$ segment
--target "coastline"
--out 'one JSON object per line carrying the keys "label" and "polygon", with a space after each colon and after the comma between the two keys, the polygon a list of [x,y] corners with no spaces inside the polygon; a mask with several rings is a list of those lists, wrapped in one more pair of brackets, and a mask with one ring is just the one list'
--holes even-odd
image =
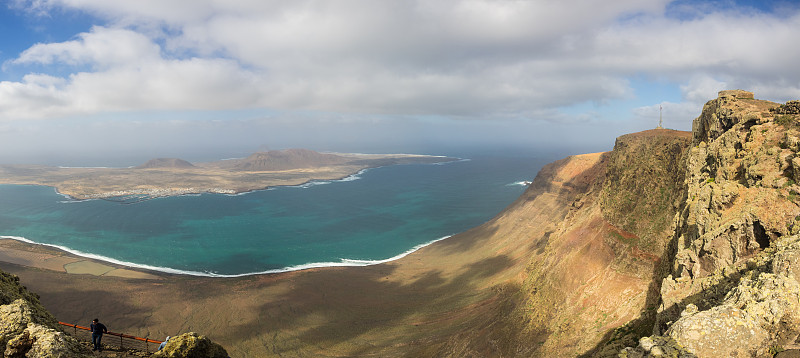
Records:
{"label": "coastline", "polygon": [[[97,275],[113,275],[120,272],[125,272],[127,276],[137,276],[126,271],[141,272],[144,278],[153,278],[151,274],[163,274],[198,277],[232,278],[283,273],[330,267],[359,267],[372,266],[397,260],[417,251],[422,248],[452,236],[448,235],[427,241],[391,257],[371,260],[342,258],[337,261],[313,262],[306,263],[274,269],[234,274],[221,274],[213,272],[182,270],[166,267],[143,264],[119,260],[114,258],[85,252],[65,246],[38,242],[25,237],[5,235],[0,234],[0,241],[12,240],[24,245],[26,249],[17,248],[9,250],[7,245],[0,245],[0,261],[31,267],[47,269],[69,273],[93,273]],[[365,173],[370,170],[389,166],[414,164],[429,165],[441,165],[466,161],[471,159],[443,157],[436,157],[452,159],[444,162],[393,164],[367,167],[337,178],[311,179],[299,184],[270,186],[262,189],[245,190],[235,193],[210,193],[232,196],[238,196],[260,191],[273,190],[280,187],[293,188],[306,188],[317,185],[322,185],[340,182],[357,180]],[[73,258],[67,262],[72,264],[85,261],[84,266],[92,264],[97,267],[90,272],[85,269],[69,269],[63,266],[53,267],[42,260],[38,261],[30,259],[27,253],[39,251],[39,248],[58,251],[55,256],[69,256]],[[9,185],[31,185],[52,187],[55,193],[67,199],[61,203],[80,202],[94,200],[110,200],[114,197],[103,197],[80,199],[61,192],[56,187],[40,184],[5,184]],[[138,200],[134,199],[131,203],[163,197],[201,195],[209,192],[184,192],[178,195],[163,195],[145,198]],[[117,270],[113,273],[107,274],[113,270]]]}
{"label": "coastline", "polygon": [[[361,156],[369,157],[375,163],[348,164],[315,168],[303,168],[275,171],[262,171],[232,172],[205,167],[206,172],[198,172],[194,169],[166,168],[138,169],[134,167],[122,168],[98,167],[57,167],[45,168],[43,172],[33,177],[16,177],[11,173],[10,166],[0,165],[0,184],[46,186],[55,188],[56,193],[72,201],[99,200],[112,200],[116,198],[133,197],[135,202],[163,197],[209,194],[237,195],[283,187],[302,187],[319,182],[331,182],[344,181],[362,174],[367,170],[396,165],[418,164],[423,165],[441,165],[463,161],[468,159],[443,156],[396,154],[388,155],[340,154],[355,158]],[[111,175],[132,176],[138,180],[162,182],[159,186],[145,185],[135,182],[117,182],[103,177]],[[193,179],[185,181],[175,178],[187,174]],[[197,180],[198,173],[203,179],[196,185],[186,181]],[[381,160],[410,160],[386,164]],[[77,184],[72,181],[73,177],[81,177]],[[256,179],[242,177],[242,175],[256,177]],[[86,177],[94,177],[88,184]],[[109,190],[97,192],[101,187]]]}
{"label": "coastline", "polygon": [[[370,260],[348,259],[343,258],[338,262],[316,262],[269,270],[237,274],[220,274],[207,272],[191,271],[127,262],[100,255],[86,253],[63,246],[36,242],[23,237],[0,235],[0,261],[30,267],[74,274],[93,274],[97,276],[116,276],[145,279],[155,279],[164,274],[180,276],[215,278],[237,278],[253,276],[278,274],[333,267],[365,267],[388,263],[401,259],[423,248],[452,237],[453,235],[444,236],[415,246],[408,250],[392,257],[384,259]],[[16,245],[9,244],[9,240],[16,243]],[[52,262],[58,263],[55,267]]]}
{"label": "coastline", "polygon": [[[545,226],[531,226],[531,216],[540,222],[554,220],[566,214],[556,204],[573,196],[559,185],[543,187],[533,185],[498,215],[482,224],[423,247],[393,261],[362,267],[338,267],[312,268],[289,272],[233,278],[203,277],[154,272],[157,280],[122,278],[108,275],[70,274],[62,270],[49,270],[12,263],[0,263],[0,268],[19,277],[28,288],[40,295],[42,304],[62,322],[83,322],[95,316],[101,317],[117,330],[144,337],[162,337],[191,330],[202,330],[213,340],[225,346],[231,356],[250,357],[286,356],[420,356],[426,348],[447,344],[449,337],[467,332],[464,327],[482,326],[502,311],[505,301],[496,299],[498,290],[517,283],[538,238],[545,234]],[[24,249],[56,252],[56,249],[15,242],[12,245],[29,245]]]}
{"label": "coastline", "polygon": [[90,255],[84,256],[76,254],[72,251],[53,245],[36,243],[25,238],[9,236],[0,236],[0,262],[71,274],[90,274],[96,276],[121,277],[139,279],[163,279],[156,272],[118,264],[114,262],[99,260]]}

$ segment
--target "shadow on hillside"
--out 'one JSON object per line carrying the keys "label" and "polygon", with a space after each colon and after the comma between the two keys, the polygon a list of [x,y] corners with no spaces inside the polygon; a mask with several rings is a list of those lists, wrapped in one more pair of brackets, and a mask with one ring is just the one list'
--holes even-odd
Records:
{"label": "shadow on hillside", "polygon": [[119,292],[101,287],[91,289],[77,288],[61,285],[52,285],[58,289],[50,291],[48,295],[39,298],[42,303],[49,311],[53,307],[73,307],[71,311],[60,310],[57,318],[62,321],[81,326],[88,327],[92,319],[97,318],[107,326],[110,331],[120,332],[119,327],[129,327],[144,326],[145,318],[151,315],[151,311],[130,304],[129,292]]}
{"label": "shadow on hillside", "polygon": [[[616,337],[614,331],[607,333],[600,344],[580,357],[616,357],[620,350],[626,347],[637,347],[639,338],[656,334],[654,325],[659,324],[658,331],[663,333],[668,327],[665,322],[656,322],[656,310],[654,309],[650,312],[643,312],[642,317],[627,324],[623,327],[622,333],[634,333],[634,337],[627,337],[628,339],[617,343],[623,343],[614,345],[615,340],[624,337]],[[678,318],[682,310],[689,304],[695,304],[700,311],[707,310],[722,303],[727,293],[738,285],[743,275],[749,269],[745,268],[716,284],[711,286],[668,307],[662,313],[663,317],[670,319]],[[607,353],[613,354],[601,354],[606,347],[620,348]],[[648,293],[648,307],[649,307],[651,295]]]}
{"label": "shadow on hillside", "polygon": [[[619,350],[629,346],[636,346],[640,337],[651,335],[655,322],[657,311],[660,304],[660,289],[662,281],[667,275],[669,271],[669,267],[676,252],[677,236],[671,240],[661,256],[658,264],[654,266],[647,292],[644,308],[640,313],[640,317],[627,323],[621,328],[607,332],[600,341],[600,343],[585,353],[579,356],[583,358],[611,356],[616,357]],[[616,351],[613,355],[607,355],[609,349]]]}
{"label": "shadow on hillside", "polygon": [[458,234],[439,242],[435,243],[437,249],[441,249],[450,253],[462,253],[467,252],[473,249],[479,244],[488,240],[494,235],[498,228],[489,221],[479,226]]}
{"label": "shadow on hillside", "polygon": [[[665,322],[656,322],[657,308],[662,304],[660,292],[662,280],[667,277],[671,270],[671,264],[677,251],[678,236],[675,235],[662,255],[660,263],[654,268],[651,282],[649,286],[645,305],[640,317],[615,330],[610,331],[604,335],[599,344],[580,357],[616,357],[620,350],[626,347],[637,347],[639,338],[652,335],[657,332],[663,332],[668,328]],[[695,304],[699,310],[706,310],[721,303],[728,292],[738,284],[746,268],[733,274],[714,285],[707,287],[702,291],[687,297],[681,301],[664,309],[661,316],[670,319],[677,318],[682,310],[689,304]]]}
{"label": "shadow on hillside", "polygon": [[[366,354],[375,349],[374,345],[380,347],[411,341],[425,337],[421,332],[441,334],[443,330],[451,330],[455,328],[452,324],[468,319],[485,309],[465,310],[468,305],[477,303],[489,298],[491,290],[482,290],[485,280],[512,265],[512,261],[507,256],[495,256],[462,267],[461,272],[450,277],[438,270],[428,270],[403,282],[389,277],[396,269],[391,264],[377,270],[363,268],[309,273],[299,278],[292,290],[261,306],[258,311],[259,317],[274,320],[265,325],[273,339],[273,353],[278,355],[293,352],[302,347],[325,349],[348,341],[347,356]],[[244,340],[253,339],[264,335],[264,331],[241,326],[234,335]],[[353,340],[369,333],[368,342],[353,344]],[[414,321],[402,323],[413,316],[418,318]],[[288,340],[283,342],[274,342],[282,339]]]}

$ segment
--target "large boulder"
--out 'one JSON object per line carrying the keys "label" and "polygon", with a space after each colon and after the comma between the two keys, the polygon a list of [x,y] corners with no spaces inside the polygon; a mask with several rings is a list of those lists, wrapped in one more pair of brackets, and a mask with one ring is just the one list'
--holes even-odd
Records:
{"label": "large boulder", "polygon": [[32,357],[55,358],[91,357],[89,350],[72,337],[62,332],[39,323],[37,317],[33,315],[35,311],[29,302],[20,298],[9,304],[0,306],[0,345],[5,357]]}
{"label": "large boulder", "polygon": [[21,299],[28,303],[26,306],[27,311],[26,315],[32,322],[53,328],[59,327],[58,321],[40,304],[38,295],[27,290],[27,288],[19,283],[19,277],[0,271],[0,305],[7,305],[19,299]]}
{"label": "large boulder", "polygon": [[[626,348],[619,356],[629,358],[661,356],[662,352],[678,347],[699,358],[726,357],[772,357],[775,352],[793,345],[800,336],[800,283],[798,279],[800,259],[800,234],[777,240],[774,245],[749,261],[751,269],[734,274],[739,280],[719,304],[702,311],[694,304],[687,304],[677,320],[670,325],[663,336],[643,337],[639,347]],[[652,346],[658,346],[656,355],[652,351]]]}
{"label": "large boulder", "polygon": [[725,305],[714,307],[709,310],[687,315],[679,320],[665,333],[680,345],[699,357],[750,357],[763,356],[768,350],[767,342],[769,338],[768,332],[759,325],[758,319],[735,307]]}
{"label": "large boulder", "polygon": [[4,354],[5,357],[26,357],[59,358],[90,357],[92,356],[86,347],[70,336],[66,334],[44,326],[36,324],[29,324],[27,328],[19,335],[8,342]]}
{"label": "large boulder", "polygon": [[190,332],[169,339],[164,347],[151,357],[170,358],[229,358],[228,354],[224,348],[218,344],[214,343],[205,336],[198,336],[198,333]]}

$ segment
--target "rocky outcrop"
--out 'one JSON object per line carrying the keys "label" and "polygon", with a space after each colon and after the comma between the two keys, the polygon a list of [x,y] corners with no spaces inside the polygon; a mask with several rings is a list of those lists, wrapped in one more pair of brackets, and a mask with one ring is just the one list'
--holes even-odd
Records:
{"label": "rocky outcrop", "polygon": [[17,277],[0,272],[0,316],[0,348],[4,353],[4,357],[56,357],[60,358],[85,357],[91,356],[89,350],[78,343],[75,339],[61,331],[58,323],[53,316],[42,307],[36,296],[19,284]]}
{"label": "rocky outcrop", "polygon": [[205,336],[200,336],[194,332],[190,332],[169,339],[164,347],[151,357],[168,358],[228,358],[228,354],[224,348],[218,344],[214,343]]}
{"label": "rocky outcrop", "polygon": [[[787,345],[794,343],[800,334],[800,283],[795,273],[800,255],[800,236],[795,235],[776,241],[775,247],[765,250],[759,256],[749,260],[743,272],[731,271],[729,276],[739,283],[725,294],[721,303],[702,311],[694,304],[688,304],[677,320],[669,326],[664,335],[642,338],[653,341],[669,339],[687,351],[699,357],[770,357]],[[639,347],[626,349],[621,356],[634,357],[658,356],[650,352],[640,343]]]}
{"label": "rocky outcrop", "polygon": [[[19,278],[0,271],[0,349],[3,357],[71,358],[93,357],[88,348],[69,335],[62,331],[58,322],[40,303],[37,296],[19,284]],[[153,355],[153,357],[188,358],[227,358],[228,354],[222,346],[211,341],[207,337],[191,332],[170,339],[162,350]]]}
{"label": "rocky outcrop", "polygon": [[700,308],[709,308],[702,301],[718,301],[725,290],[711,292],[706,288],[717,283],[716,274],[732,269],[771,245],[778,238],[797,232],[795,218],[800,211],[791,194],[796,188],[792,177],[787,176],[790,161],[797,156],[791,148],[779,145],[790,131],[773,122],[769,109],[777,106],[772,102],[724,96],[724,90],[718,98],[707,103],[700,117],[695,120],[693,144],[686,161],[686,173],[687,199],[677,217],[675,236],[676,251],[671,274],[662,284],[662,321],[671,321],[688,303],[684,301],[690,296]]}
{"label": "rocky outcrop", "polygon": [[659,308],[653,336],[643,338],[637,347],[626,348],[619,356],[632,357],[660,356],[661,350],[652,353],[645,341],[675,342],[676,346],[699,357],[770,357],[779,351],[794,344],[800,332],[800,258],[800,214],[797,197],[800,191],[795,181],[800,178],[799,140],[800,136],[793,101],[779,107],[776,103],[755,99],[748,91],[721,91],[719,97],[707,103],[694,123],[692,148],[685,159],[687,198],[676,215],[671,268],[661,284]]}
{"label": "rocky outcrop", "polygon": [[793,100],[771,110],[773,112],[777,114],[800,114],[800,100]]}

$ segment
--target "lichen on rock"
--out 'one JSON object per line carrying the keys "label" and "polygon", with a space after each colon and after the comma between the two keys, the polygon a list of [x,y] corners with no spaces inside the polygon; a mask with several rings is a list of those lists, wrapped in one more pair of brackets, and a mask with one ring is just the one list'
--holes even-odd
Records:
{"label": "lichen on rock", "polygon": [[72,337],[62,332],[55,318],[38,302],[38,298],[24,287],[20,285],[17,277],[0,272],[0,312],[0,349],[5,357],[79,358],[91,356],[89,350]]}
{"label": "lichen on rock", "polygon": [[[698,357],[771,357],[775,348],[794,343],[800,335],[800,285],[795,274],[796,264],[800,256],[800,236],[795,235],[777,240],[774,246],[763,252],[746,266],[751,268],[741,273],[737,285],[728,291],[722,303],[701,311],[693,304],[687,304],[677,320],[670,324],[664,335],[658,335],[648,338],[651,340],[668,338]],[[636,348],[629,348],[619,355],[627,357],[646,357],[653,356],[641,345]]]}
{"label": "lichen on rock", "polygon": [[[777,115],[793,110],[794,102],[781,106],[772,102],[757,100],[748,91],[721,91],[718,98],[707,103],[694,123],[692,148],[686,156],[686,202],[679,208],[676,220],[672,269],[661,284],[659,308],[653,336],[641,338],[639,346],[626,348],[619,355],[626,357],[664,356],[661,345],[649,342],[668,342],[698,357],[771,357],[784,347],[794,344],[800,335],[800,248],[800,208],[798,204],[800,172],[800,130],[797,124]],[[669,356],[684,354],[674,350]]]}
{"label": "lichen on rock", "polygon": [[642,337],[639,341],[638,347],[629,347],[622,350],[619,355],[619,358],[640,358],[663,357],[686,358],[696,358],[698,357],[678,344],[675,340],[668,336],[654,336],[650,337]]}
{"label": "lichen on rock", "polygon": [[205,336],[199,335],[194,332],[189,332],[169,339],[164,347],[151,357],[168,358],[227,358],[228,354],[222,346],[213,342]]}

